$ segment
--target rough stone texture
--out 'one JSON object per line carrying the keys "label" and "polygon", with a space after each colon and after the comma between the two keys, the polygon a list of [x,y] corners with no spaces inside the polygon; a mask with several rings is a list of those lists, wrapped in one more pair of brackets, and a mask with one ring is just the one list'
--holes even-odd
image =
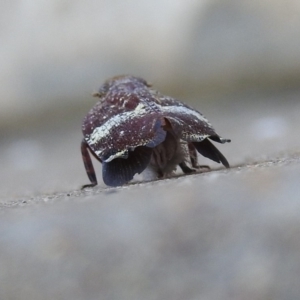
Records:
{"label": "rough stone texture", "polygon": [[0,224],[0,299],[7,299],[208,299],[297,299],[300,292],[299,282],[300,270],[300,209],[299,192],[300,158],[291,159],[229,170],[190,176],[121,188],[103,190],[99,188],[79,194],[61,195],[54,199],[41,198],[28,203],[23,207],[2,210]]}

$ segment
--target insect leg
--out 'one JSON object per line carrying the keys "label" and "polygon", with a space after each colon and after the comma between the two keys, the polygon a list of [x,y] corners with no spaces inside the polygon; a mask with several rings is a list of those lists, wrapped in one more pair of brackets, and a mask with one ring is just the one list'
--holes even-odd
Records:
{"label": "insect leg", "polygon": [[185,174],[189,174],[195,172],[196,170],[191,168],[187,166],[187,165],[184,161],[180,163],[179,164],[179,165],[182,170]]}
{"label": "insect leg", "polygon": [[194,145],[193,143],[188,143],[188,147],[189,153],[190,158],[192,167],[197,169],[204,168],[209,169],[211,168],[207,165],[198,165],[198,159],[197,150]]}
{"label": "insect leg", "polygon": [[91,183],[92,184],[83,185],[82,188],[83,189],[87,187],[92,187],[96,185],[97,185],[97,180],[96,175],[91,158],[88,149],[88,145],[84,139],[83,139],[81,143],[81,152],[84,165],[86,172]]}

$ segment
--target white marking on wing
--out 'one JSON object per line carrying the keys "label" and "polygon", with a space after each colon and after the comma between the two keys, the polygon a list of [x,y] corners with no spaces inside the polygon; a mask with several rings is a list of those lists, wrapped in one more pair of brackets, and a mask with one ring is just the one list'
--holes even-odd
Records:
{"label": "white marking on wing", "polygon": [[190,142],[200,142],[209,137],[211,136],[209,135],[192,134],[191,134],[183,132],[181,137],[182,137],[183,140]]}
{"label": "white marking on wing", "polygon": [[115,159],[120,157],[123,158],[127,158],[128,154],[127,152],[129,151],[127,149],[122,151],[115,153],[117,154],[112,155],[104,161],[106,162],[106,163],[111,161]]}
{"label": "white marking on wing", "polygon": [[139,104],[135,109],[134,111],[130,111],[119,114],[112,117],[106,122],[101,126],[94,129],[90,136],[88,140],[89,145],[92,145],[97,143],[107,136],[109,136],[114,128],[119,126],[123,123],[124,123],[133,118],[135,118],[146,114],[146,112],[145,108],[143,104]]}
{"label": "white marking on wing", "polygon": [[163,112],[170,113],[182,114],[187,115],[191,115],[195,116],[198,120],[207,123],[210,127],[211,125],[205,117],[198,112],[196,111],[183,106],[162,106],[161,109]]}

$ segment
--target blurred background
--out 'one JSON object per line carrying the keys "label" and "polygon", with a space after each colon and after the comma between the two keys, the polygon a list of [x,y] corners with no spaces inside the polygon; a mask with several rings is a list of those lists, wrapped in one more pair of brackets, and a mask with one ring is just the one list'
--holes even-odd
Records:
{"label": "blurred background", "polygon": [[[0,117],[0,197],[4,198],[77,189],[87,181],[80,154],[81,120],[96,101],[91,95],[109,77],[120,74],[130,74],[143,77],[163,93],[183,100],[201,111],[212,123],[220,135],[232,139],[232,144],[219,147],[233,165],[264,160],[271,155],[277,155],[283,151],[299,149],[299,141],[294,138],[300,128],[298,119],[300,87],[300,3],[296,0],[215,0],[159,1],[133,0],[71,1],[65,0],[41,1],[26,0],[1,2],[0,25],[1,48],[0,97],[1,104]],[[101,167],[97,164],[98,176],[101,184]]]}

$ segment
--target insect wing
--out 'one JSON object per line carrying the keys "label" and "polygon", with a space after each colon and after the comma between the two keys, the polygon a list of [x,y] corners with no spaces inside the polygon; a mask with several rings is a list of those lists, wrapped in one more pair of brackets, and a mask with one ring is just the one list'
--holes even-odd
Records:
{"label": "insect wing", "polygon": [[148,113],[146,112],[137,114],[135,111],[127,111],[112,117],[101,126],[95,128],[91,134],[86,139],[90,147],[101,160],[108,161],[120,157],[127,158],[128,152],[133,150],[139,146],[147,146],[153,148],[165,140],[166,133],[161,126],[161,122],[157,113]]}
{"label": "insect wing", "polygon": [[188,142],[199,142],[210,136],[216,135],[215,131],[211,125],[208,121],[202,114],[191,108],[182,104],[178,100],[178,104],[176,106],[174,101],[174,105],[162,106],[162,110],[164,115],[170,123],[175,133],[179,136],[184,140]]}
{"label": "insect wing", "polygon": [[152,153],[152,148],[143,146],[137,147],[134,151],[130,151],[126,159],[122,158],[118,158],[114,159],[109,162],[103,162],[102,172],[103,180],[106,185],[113,186],[119,186],[124,184],[132,180],[135,174],[140,173],[147,167],[150,161]]}

